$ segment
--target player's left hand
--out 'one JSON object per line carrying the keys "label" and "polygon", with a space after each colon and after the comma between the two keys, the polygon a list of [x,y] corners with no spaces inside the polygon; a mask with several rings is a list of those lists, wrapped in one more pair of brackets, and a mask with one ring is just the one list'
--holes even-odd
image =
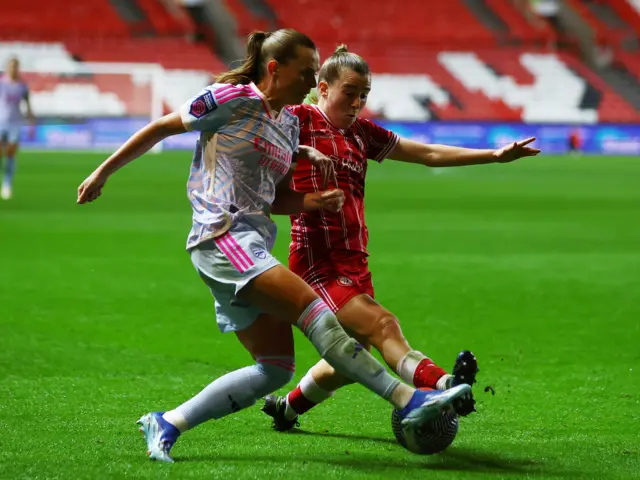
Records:
{"label": "player's left hand", "polygon": [[101,194],[108,177],[104,172],[98,169],[85,179],[78,189],[77,203],[82,204],[96,200]]}
{"label": "player's left hand", "polygon": [[306,157],[310,163],[320,169],[322,173],[323,183],[322,188],[327,189],[330,181],[333,181],[335,186],[337,187],[337,180],[333,161],[331,159],[314,148],[310,147],[306,147],[305,150]]}
{"label": "player's left hand", "polygon": [[528,146],[537,139],[535,137],[531,137],[524,140],[514,142],[511,144],[496,150],[493,155],[498,163],[507,163],[524,157],[537,156],[542,150]]}
{"label": "player's left hand", "polygon": [[335,189],[322,192],[320,198],[320,204],[321,208],[325,209],[333,213],[337,213],[341,210],[345,200],[345,196],[343,190],[339,189]]}

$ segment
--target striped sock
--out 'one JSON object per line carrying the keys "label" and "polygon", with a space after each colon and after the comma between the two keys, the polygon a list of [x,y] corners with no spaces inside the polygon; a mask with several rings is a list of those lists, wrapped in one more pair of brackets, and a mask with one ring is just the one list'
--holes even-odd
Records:
{"label": "striped sock", "polygon": [[312,408],[333,396],[335,392],[330,392],[323,389],[316,384],[310,370],[302,379],[296,388],[287,395],[287,408],[285,411],[285,417],[291,421],[297,415],[305,413]]}
{"label": "striped sock", "polygon": [[437,387],[444,383],[439,381],[443,378],[446,383],[447,376],[447,372],[434,363],[431,359],[427,357],[419,351],[413,350],[405,355],[398,363],[396,371],[401,378],[408,383],[412,383],[417,388],[445,389]]}

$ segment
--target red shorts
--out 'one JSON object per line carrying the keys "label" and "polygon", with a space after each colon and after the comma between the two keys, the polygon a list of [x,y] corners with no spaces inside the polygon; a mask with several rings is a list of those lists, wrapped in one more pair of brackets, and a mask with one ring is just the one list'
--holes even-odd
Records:
{"label": "red shorts", "polygon": [[335,313],[354,297],[360,294],[367,294],[373,298],[374,292],[371,275],[368,266],[367,254],[361,252],[344,250],[332,250],[316,254],[305,249],[300,249],[290,254],[289,261],[289,268],[311,286],[323,299]]}

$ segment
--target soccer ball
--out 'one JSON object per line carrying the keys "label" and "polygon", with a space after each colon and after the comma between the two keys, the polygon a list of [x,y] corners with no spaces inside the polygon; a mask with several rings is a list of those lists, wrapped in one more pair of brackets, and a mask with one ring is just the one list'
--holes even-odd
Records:
{"label": "soccer ball", "polygon": [[421,428],[417,430],[413,430],[403,427],[398,411],[394,409],[391,417],[392,429],[398,443],[410,451],[414,453],[425,455],[429,455],[438,453],[446,449],[454,440],[458,431],[459,422],[457,414],[452,410],[443,412],[437,417],[428,422]]}

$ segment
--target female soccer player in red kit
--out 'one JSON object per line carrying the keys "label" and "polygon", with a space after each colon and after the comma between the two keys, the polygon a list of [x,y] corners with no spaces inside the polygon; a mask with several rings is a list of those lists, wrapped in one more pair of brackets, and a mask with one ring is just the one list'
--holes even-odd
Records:
{"label": "female soccer player in red kit", "polygon": [[[335,214],[320,210],[291,217],[292,225],[289,265],[291,270],[303,278],[325,301],[336,314],[340,323],[368,350],[373,346],[379,351],[388,365],[404,380],[420,388],[445,389],[463,383],[473,385],[478,370],[475,356],[469,351],[460,352],[451,376],[422,353],[412,349],[403,335],[396,317],[375,300],[367,256],[368,231],[365,223],[364,206],[365,179],[368,159],[379,162],[388,159],[434,167],[457,166],[510,162],[519,158],[537,155],[540,150],[527,146],[536,139],[530,138],[496,150],[482,150],[436,145],[425,145],[399,137],[394,133],[358,116],[365,105],[371,86],[371,75],[368,63],[341,45],[320,69],[317,91],[318,104],[305,104],[288,108],[299,117],[301,131],[299,144],[314,147],[334,161],[337,187],[345,192],[344,208]],[[263,410],[274,419],[274,429],[289,430],[296,424],[298,416],[331,396],[336,389],[353,382],[338,374],[327,362],[321,360],[305,376],[297,387],[285,397],[268,396]],[[320,170],[301,159],[293,175],[292,188],[303,193],[318,191],[322,184]],[[454,406],[459,415],[467,415],[474,410],[474,398],[468,397]]]}

